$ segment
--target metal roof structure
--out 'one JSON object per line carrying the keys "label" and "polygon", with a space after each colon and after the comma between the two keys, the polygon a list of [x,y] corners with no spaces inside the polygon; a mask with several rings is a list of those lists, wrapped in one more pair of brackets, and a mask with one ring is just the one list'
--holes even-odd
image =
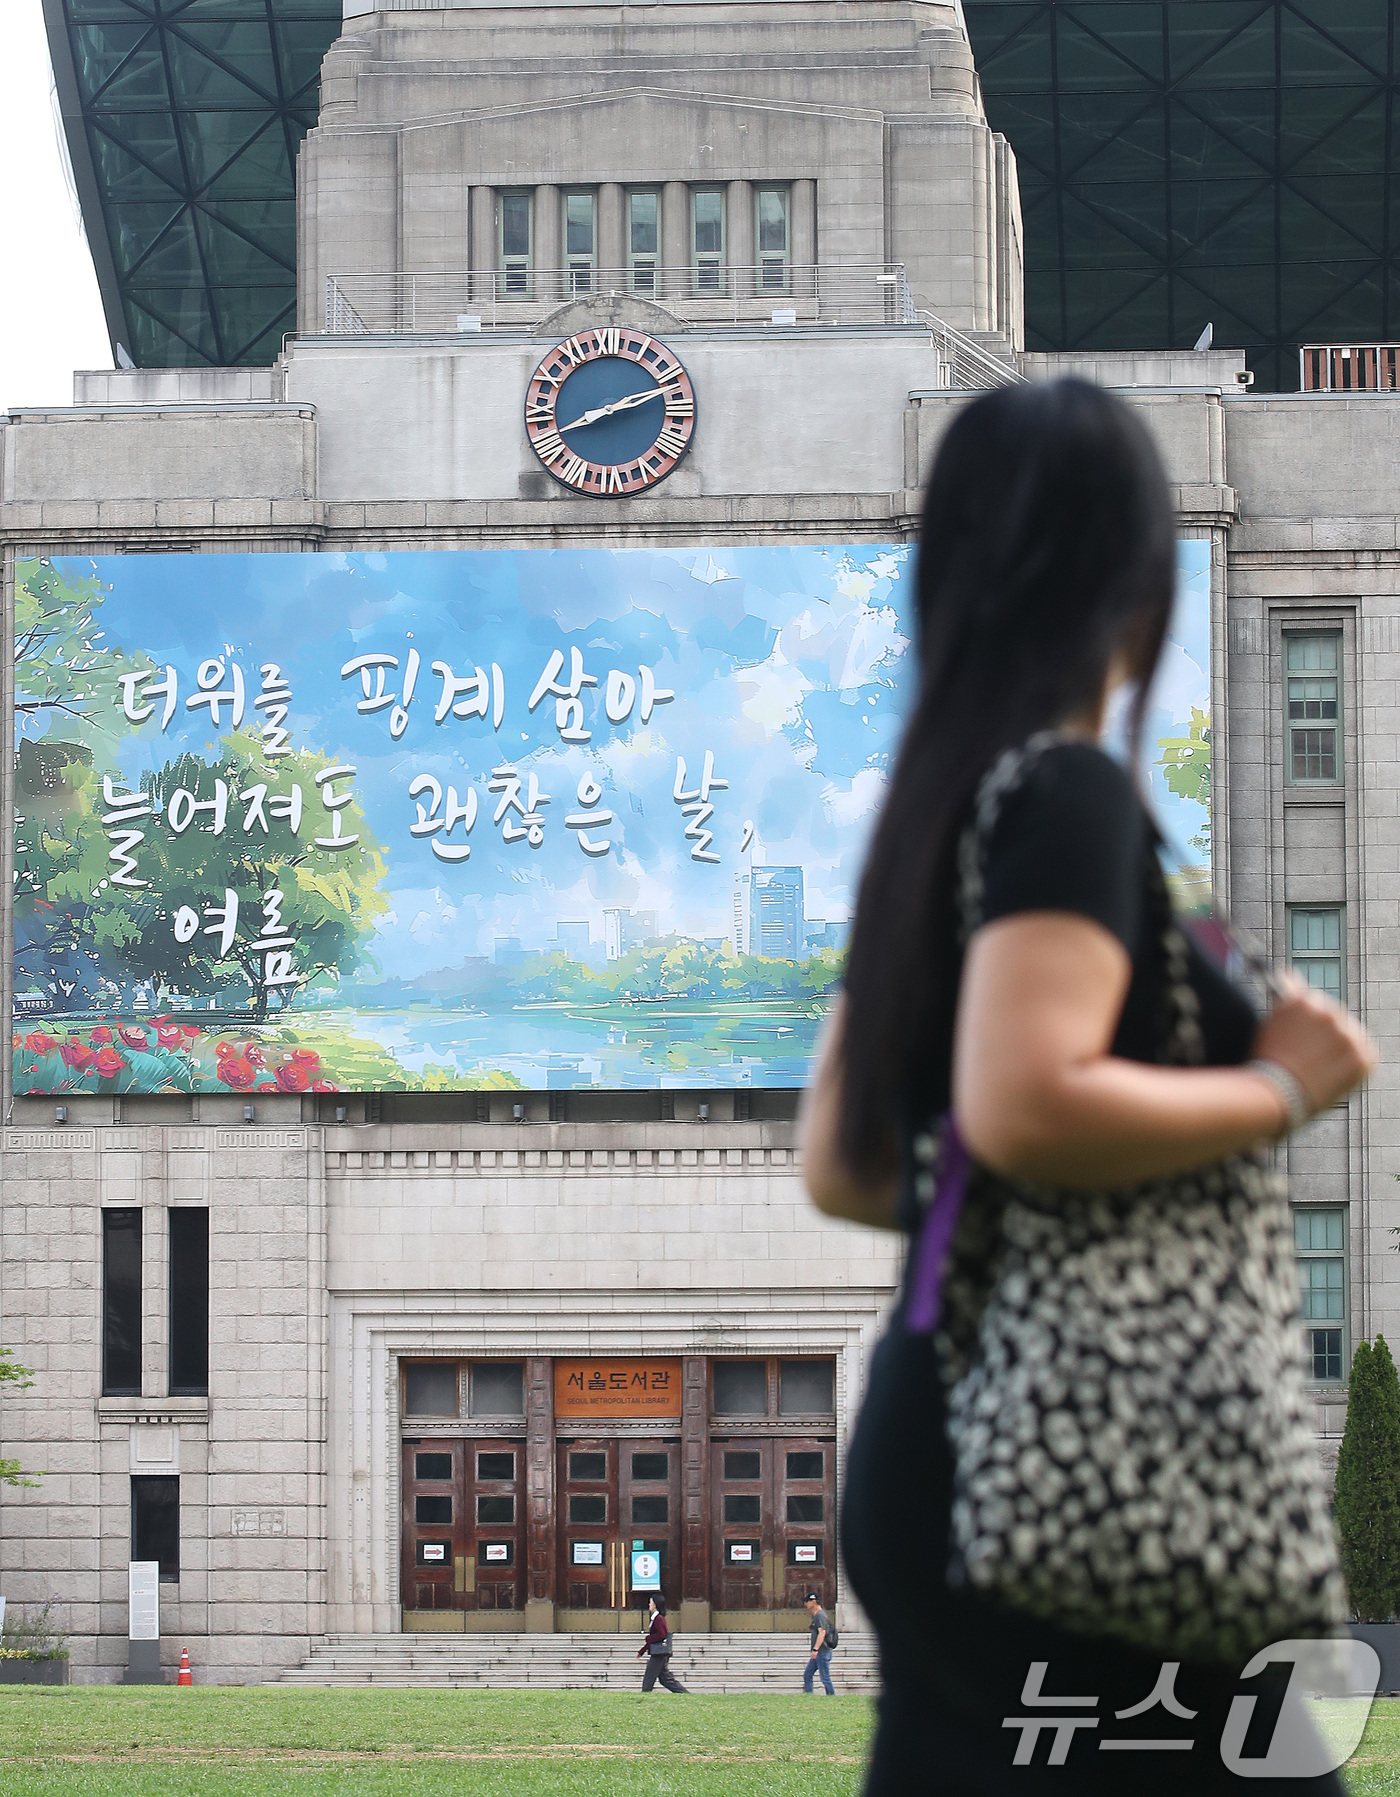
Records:
{"label": "metal roof structure", "polygon": [[1397,0],[962,0],[989,121],[1010,140],[1018,160],[1025,228],[1028,346],[1041,349],[1190,347],[1211,322],[1216,346],[1246,348],[1260,388],[1296,388],[1300,342],[1382,342],[1400,332],[1395,124]]}
{"label": "metal roof structure", "polygon": [[341,27],[342,0],[42,0],[59,102],[109,330],[137,365],[269,364],[295,321],[295,156],[303,134],[316,121],[320,62]]}
{"label": "metal roof structure", "polygon": [[[1395,209],[1396,0],[962,0],[989,117],[1018,155],[1026,235],[1028,343],[1038,349],[1189,347],[1209,321],[1217,345],[1247,348],[1261,387],[1294,387],[1300,341],[1385,341],[1400,332]],[[341,0],[43,0],[62,113],[111,333],[138,365],[269,363],[295,319],[295,149],[316,115],[319,62],[340,28]]]}

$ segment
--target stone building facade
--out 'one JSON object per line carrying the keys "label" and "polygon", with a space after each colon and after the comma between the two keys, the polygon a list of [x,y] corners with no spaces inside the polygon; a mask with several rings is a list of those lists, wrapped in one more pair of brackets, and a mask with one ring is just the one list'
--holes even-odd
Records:
{"label": "stone building facade", "polygon": [[[1313,1124],[1289,1149],[1322,1452],[1336,1452],[1348,1355],[1360,1336],[1395,1328],[1396,916],[1400,849],[1400,548],[1394,490],[1400,411],[1385,394],[1252,397],[1232,353],[1048,359],[1021,355],[1015,161],[987,129],[955,6],[755,2],[658,7],[386,7],[351,19],[328,59],[322,118],[303,155],[301,328],[271,370],[154,370],[78,376],[74,405],[0,420],[0,525],[7,609],[18,556],[559,544],[909,541],[939,436],[975,383],[1079,372],[1127,393],[1163,446],[1184,535],[1211,543],[1217,895],[1264,943],[1362,1011],[1385,1056],[1369,1091]],[[271,1677],[326,1632],[619,1628],[628,1606],[617,1557],[637,1534],[660,1543],[684,1629],[805,1626],[797,1588],[810,1580],[843,1605],[834,1542],[840,1458],[899,1264],[896,1244],[815,1216],[802,1193],[789,1093],[563,1093],[489,1093],[260,1097],[250,1122],[239,1097],[72,1099],[60,1123],[53,1103],[8,1092],[0,1153],[0,1336],[37,1375],[32,1392],[4,1397],[0,1446],[45,1476],[0,1506],[0,1586],[13,1603],[59,1598],[80,1679],[115,1679],[124,1665],[134,1501],[153,1489],[178,1499],[178,1575],[161,1587],[167,1657],[186,1644],[208,1678]],[[634,497],[584,498],[553,479],[526,440],[522,396],[548,345],[617,322],[650,330],[685,360],[698,400],[693,449],[668,482]],[[173,1391],[171,1215],[208,1214],[208,1391]],[[139,1394],[103,1396],[104,1259],[119,1235],[140,1274]],[[758,193],[782,190],[786,272],[764,287]],[[656,195],[657,276],[636,281],[631,195]],[[623,1368],[648,1378],[645,1407],[575,1397]],[[513,275],[500,204],[529,196],[527,269]],[[699,265],[723,243],[719,285]]]}

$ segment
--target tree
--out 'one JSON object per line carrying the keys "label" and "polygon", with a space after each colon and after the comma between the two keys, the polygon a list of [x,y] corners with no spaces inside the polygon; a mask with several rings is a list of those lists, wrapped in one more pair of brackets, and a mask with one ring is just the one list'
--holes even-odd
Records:
{"label": "tree", "polygon": [[1163,768],[1166,786],[1176,797],[1195,802],[1205,808],[1207,819],[1201,830],[1192,840],[1192,846],[1208,855],[1211,845],[1210,813],[1212,790],[1211,727],[1209,709],[1193,706],[1186,736],[1159,738],[1159,765]]}
{"label": "tree", "polygon": [[[21,1390],[29,1388],[34,1382],[32,1374],[13,1358],[13,1351],[0,1345],[0,1386],[9,1383]],[[38,1480],[23,1476],[17,1459],[0,1457],[0,1484],[15,1487],[35,1487]]]}
{"label": "tree", "polygon": [[1343,1570],[1354,1607],[1361,1622],[1389,1621],[1400,1603],[1400,1379],[1384,1337],[1378,1334],[1373,1345],[1362,1340],[1356,1350],[1349,1379],[1347,1418],[1339,1456],[1333,1513],[1341,1546]]}
{"label": "tree", "polygon": [[15,715],[18,734],[34,733],[30,726],[45,726],[48,736],[92,742],[93,737],[112,739],[125,731],[118,677],[137,666],[121,647],[107,644],[94,614],[106,595],[97,577],[68,578],[46,560],[21,559],[15,568]]}

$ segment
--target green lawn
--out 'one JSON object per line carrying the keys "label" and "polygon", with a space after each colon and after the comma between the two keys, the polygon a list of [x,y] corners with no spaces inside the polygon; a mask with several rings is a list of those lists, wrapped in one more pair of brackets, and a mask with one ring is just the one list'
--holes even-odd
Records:
{"label": "green lawn", "polygon": [[85,1687],[51,1692],[0,1688],[0,1797],[339,1797],[523,1797],[537,1792],[582,1797],[807,1797],[814,1791],[857,1794],[873,1716],[869,1700],[753,1696],[676,1698],[663,1693],[518,1692]]}
{"label": "green lawn", "polygon": [[[89,1687],[50,1692],[0,1688],[0,1797],[359,1797],[556,1797],[809,1797],[814,1790],[857,1797],[873,1716],[868,1700],[779,1696],[674,1698],[661,1694],[492,1692]],[[1400,1797],[1400,1700],[1380,1701],[1347,1776],[1356,1797]]]}

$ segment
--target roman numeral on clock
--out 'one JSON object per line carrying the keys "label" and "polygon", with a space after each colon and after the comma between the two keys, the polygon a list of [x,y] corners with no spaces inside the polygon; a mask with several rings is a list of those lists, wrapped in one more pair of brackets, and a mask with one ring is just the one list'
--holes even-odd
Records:
{"label": "roman numeral on clock", "polygon": [[666,390],[666,399],[665,412],[668,417],[689,417],[693,415],[694,409],[693,401],[683,397],[679,388]]}
{"label": "roman numeral on clock", "polygon": [[567,360],[572,366],[578,366],[589,359],[589,352],[577,338],[571,338],[559,346],[559,354]]}
{"label": "roman numeral on clock", "polygon": [[655,450],[667,455],[679,455],[686,447],[686,436],[677,428],[668,424],[663,428],[654,445]]}
{"label": "roman numeral on clock", "polygon": [[551,400],[531,401],[526,407],[526,425],[552,426],[554,418],[554,409]]}
{"label": "roman numeral on clock", "polygon": [[581,457],[571,454],[560,470],[560,477],[565,481],[579,488],[583,487],[587,479],[589,464]]}
{"label": "roman numeral on clock", "polygon": [[618,355],[620,340],[620,332],[617,327],[594,330],[593,336],[595,344],[599,353],[607,355]]}
{"label": "roman numeral on clock", "polygon": [[550,429],[533,440],[533,447],[541,460],[550,465],[561,456],[570,453],[567,445],[557,430]]}

